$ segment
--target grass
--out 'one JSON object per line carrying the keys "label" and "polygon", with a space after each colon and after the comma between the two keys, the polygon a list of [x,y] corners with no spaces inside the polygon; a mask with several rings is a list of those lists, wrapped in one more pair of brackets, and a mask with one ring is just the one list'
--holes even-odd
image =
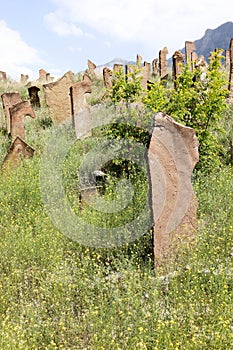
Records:
{"label": "grass", "polygon": [[[207,176],[198,175],[194,184],[199,203],[198,216],[198,231],[195,243],[190,250],[180,252],[172,265],[167,261],[155,271],[153,265],[151,232],[118,248],[96,248],[73,241],[58,231],[49,218],[41,198],[39,174],[41,155],[48,138],[56,128],[51,124],[46,107],[36,111],[37,116],[35,120],[28,119],[26,125],[26,141],[37,150],[34,159],[24,161],[21,166],[1,175],[0,180],[0,349],[29,350],[75,349],[96,350],[124,350],[145,349],[149,350],[192,349],[208,350],[231,349],[233,341],[233,304],[232,300],[233,284],[233,224],[232,220],[233,204],[233,176],[232,167],[227,160],[220,170]],[[98,145],[102,139],[97,129],[94,138],[84,140],[74,145],[67,156],[63,166],[63,180],[67,196],[76,214],[96,225],[110,225],[135,215],[145,200],[147,189],[143,173],[138,173],[136,168],[131,174],[131,180],[136,188],[141,189],[135,192],[135,204],[131,209],[116,217],[107,218],[89,207],[82,209],[78,189],[77,169],[84,154]],[[4,131],[3,116],[1,111],[1,159],[3,158],[9,143]],[[227,135],[231,135],[233,114],[230,109],[224,117]],[[114,172],[105,195],[106,200],[115,198]],[[225,146],[224,158],[228,155],[227,137],[222,141]]]}

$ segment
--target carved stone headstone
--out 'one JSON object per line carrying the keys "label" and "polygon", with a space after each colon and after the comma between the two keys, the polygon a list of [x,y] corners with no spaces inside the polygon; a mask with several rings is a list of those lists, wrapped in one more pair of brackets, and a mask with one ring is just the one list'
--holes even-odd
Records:
{"label": "carved stone headstone", "polygon": [[7,81],[7,77],[6,72],[2,71],[0,71],[0,81],[5,82]]}
{"label": "carved stone headstone", "polygon": [[47,74],[48,74],[44,69],[40,69],[39,72],[39,79],[38,80],[43,83],[47,82]]}
{"label": "carved stone headstone", "polygon": [[159,51],[159,70],[160,78],[162,79],[167,76],[167,57],[166,59],[168,52],[168,51],[167,47],[163,47],[165,48]]}
{"label": "carved stone headstone", "polygon": [[136,65],[139,67],[143,66],[142,65],[142,56],[138,54],[137,53],[136,61]]}
{"label": "carved stone headstone", "polygon": [[230,69],[230,50],[225,50],[225,68],[228,73]]}
{"label": "carved stone headstone", "polygon": [[12,139],[13,139],[18,136],[22,139],[25,139],[25,137],[24,120],[26,116],[31,116],[29,117],[35,118],[35,114],[29,101],[26,100],[18,103],[14,105],[9,109],[10,113],[10,132]]}
{"label": "carved stone headstone", "polygon": [[40,90],[41,89],[36,86],[32,86],[28,88],[28,91],[30,99],[31,105],[34,107],[36,107],[40,108],[40,99],[38,93]]}
{"label": "carved stone headstone", "polygon": [[88,62],[88,65],[89,73],[91,77],[95,77],[96,75],[95,70],[96,66],[92,61],[88,59],[87,64]]}
{"label": "carved stone headstone", "polygon": [[22,85],[26,85],[28,81],[29,77],[28,75],[22,74],[21,73],[20,82]]}
{"label": "carved stone headstone", "polygon": [[147,76],[147,80],[150,80],[151,70],[151,64],[148,62],[144,61],[144,62],[143,66],[146,67],[145,69],[147,73],[146,74]]}
{"label": "carved stone headstone", "polygon": [[155,58],[152,62],[152,77],[155,78],[158,76],[159,68],[159,62],[158,58]]}
{"label": "carved stone headstone", "polygon": [[123,70],[123,65],[121,64],[117,64],[115,63],[113,67],[113,71],[115,72],[119,72]]}
{"label": "carved stone headstone", "polygon": [[4,93],[1,95],[3,108],[5,114],[6,120],[6,125],[8,134],[10,134],[11,127],[10,124],[10,113],[9,109],[14,105],[20,102],[22,102],[22,100],[19,92],[7,92],[9,93]]}
{"label": "carved stone headstone", "polygon": [[186,64],[190,64],[190,69],[192,69],[192,60],[193,62],[192,55],[192,54],[195,50],[196,52],[196,47],[194,42],[189,41],[185,41],[185,56]]}
{"label": "carved stone headstone", "polygon": [[43,85],[45,94],[45,98],[47,106],[48,106],[51,118],[55,124],[60,124],[66,122],[67,120],[71,120],[71,105],[69,93],[70,93],[70,88],[75,82],[74,72],[69,71],[63,75],[60,79],[55,82],[49,83]]}
{"label": "carved stone headstone", "polygon": [[[147,83],[150,77],[150,63],[148,68],[147,62],[146,65],[140,67],[138,72],[136,73],[137,79],[138,77],[141,81],[141,84],[144,89],[147,89]],[[126,65],[125,68],[125,74],[134,73],[137,67],[137,66],[130,65]],[[130,79],[129,75],[127,78],[128,79]]]}
{"label": "carved stone headstone", "polygon": [[86,94],[92,92],[92,81],[89,76],[85,74],[82,81],[75,84],[70,87],[70,91],[72,111],[72,115],[75,131],[77,138],[88,137],[86,136],[91,136],[91,121],[90,108],[87,103],[86,98]]}
{"label": "carved stone headstone", "polygon": [[176,85],[175,81],[180,73],[181,73],[182,65],[184,62],[184,54],[180,51],[175,51],[175,52],[172,57],[173,64],[172,68],[172,72],[174,83],[174,87],[176,87]]}
{"label": "carved stone headstone", "polygon": [[193,129],[182,125],[176,122],[169,116],[160,112],[154,116],[152,132],[148,152],[148,160],[151,188],[150,192],[153,223],[154,252],[155,264],[159,263],[166,257],[174,257],[178,243],[186,243],[193,238],[195,231],[197,201],[194,192],[192,188],[191,179],[192,172],[198,160],[198,143],[197,138]]}
{"label": "carved stone headstone", "polygon": [[104,85],[106,89],[108,89],[112,87],[112,70],[110,68],[106,67],[104,67],[103,70],[103,75]]}
{"label": "carved stone headstone", "polygon": [[21,138],[17,136],[12,143],[3,161],[2,166],[3,171],[6,167],[8,163],[12,164],[13,166],[17,166],[21,160],[25,158],[29,158],[33,157],[34,153],[34,149],[29,145]]}
{"label": "carved stone headstone", "polygon": [[229,48],[230,54],[230,62],[229,79],[229,85],[228,87],[230,92],[229,95],[229,101],[230,99],[232,102],[233,97],[233,37],[230,42],[230,50]]}

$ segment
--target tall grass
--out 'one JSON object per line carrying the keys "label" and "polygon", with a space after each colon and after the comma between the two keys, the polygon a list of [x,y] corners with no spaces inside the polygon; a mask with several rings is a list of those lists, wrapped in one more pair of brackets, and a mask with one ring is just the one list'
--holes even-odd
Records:
{"label": "tall grass", "polygon": [[[233,224],[232,220],[233,204],[233,182],[232,165],[224,164],[220,171],[206,177],[199,175],[194,184],[199,203],[197,237],[192,249],[180,253],[172,265],[167,261],[155,271],[153,265],[151,232],[149,231],[141,238],[117,248],[103,249],[86,246],[71,240],[57,230],[51,221],[45,209],[41,198],[39,174],[41,155],[47,139],[55,127],[51,124],[46,109],[37,110],[37,120],[27,120],[26,129],[27,142],[36,149],[35,158],[24,161],[21,166],[0,174],[0,349],[7,350],[81,349],[100,350],[146,349],[151,350],[182,349],[231,349],[233,341],[233,304],[232,300],[233,284]],[[75,144],[64,162],[63,177],[67,196],[76,214],[99,225],[106,224],[99,213],[89,208],[81,208],[79,192],[77,186],[77,169],[83,154],[96,145],[91,138]],[[131,212],[123,213],[120,220],[125,220],[137,210],[145,199],[148,190],[143,175],[133,179],[136,187],[140,188],[136,196],[135,204]],[[2,124],[1,133],[1,160],[9,143]],[[106,190],[105,198],[113,199],[114,193],[114,177]],[[228,125],[227,133],[231,132],[232,125],[228,119],[233,116],[229,111],[224,122]],[[108,225],[115,224],[119,219],[113,215]],[[100,135],[96,132],[95,143]]]}

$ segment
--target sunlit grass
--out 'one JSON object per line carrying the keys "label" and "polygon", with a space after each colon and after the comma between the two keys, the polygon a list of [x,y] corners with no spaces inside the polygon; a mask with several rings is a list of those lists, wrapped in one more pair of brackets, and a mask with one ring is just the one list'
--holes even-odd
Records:
{"label": "sunlit grass", "polygon": [[[73,349],[107,350],[138,349],[158,350],[167,349],[217,349],[231,349],[233,341],[233,304],[232,300],[233,284],[233,222],[232,218],[233,206],[233,174],[231,165],[224,165],[220,171],[205,177],[200,175],[195,180],[194,184],[199,203],[198,216],[198,230],[195,242],[190,250],[180,252],[172,266],[168,261],[155,271],[153,264],[151,231],[135,241],[114,249],[102,249],[85,246],[70,240],[56,229],[48,216],[41,199],[39,173],[40,159],[44,144],[54,128],[49,119],[46,109],[37,110],[37,120],[28,120],[26,127],[27,142],[36,149],[35,157],[24,162],[16,169],[0,175],[0,349],[6,350]],[[83,155],[98,142],[99,133],[95,140],[88,139],[76,144],[72,149],[64,162],[63,177],[67,196],[75,212],[94,223],[101,224],[101,215],[90,208],[81,209],[78,185],[77,170]],[[134,207],[119,218],[112,216],[110,224],[133,217],[135,211],[140,210],[148,189],[143,175],[135,179],[132,173],[132,180],[140,190],[137,194]],[[1,160],[7,148],[8,140],[2,129],[1,134]],[[108,186],[105,196],[110,199],[115,198],[113,177]],[[136,201],[140,193],[144,193],[142,198]]]}

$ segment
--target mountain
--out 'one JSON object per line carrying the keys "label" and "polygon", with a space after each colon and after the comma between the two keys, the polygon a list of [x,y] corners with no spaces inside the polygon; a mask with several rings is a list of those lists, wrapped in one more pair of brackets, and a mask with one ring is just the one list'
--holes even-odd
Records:
{"label": "mountain", "polygon": [[133,64],[134,66],[135,62],[126,60],[121,58],[114,58],[113,60],[102,65],[97,66],[95,70],[95,72],[97,75],[101,75],[103,72],[103,68],[105,67],[109,67],[107,68],[113,69],[114,64],[122,64],[124,66],[129,64]]}
{"label": "mountain", "polygon": [[[232,37],[233,39],[233,22],[227,22],[214,29],[207,29],[205,32],[204,36],[200,39],[194,41],[196,46],[196,52],[198,56],[202,55],[204,56],[207,61],[208,59],[211,51],[213,51],[217,48],[227,50],[225,49],[229,49],[230,41]],[[185,52],[184,48],[180,51]]]}

